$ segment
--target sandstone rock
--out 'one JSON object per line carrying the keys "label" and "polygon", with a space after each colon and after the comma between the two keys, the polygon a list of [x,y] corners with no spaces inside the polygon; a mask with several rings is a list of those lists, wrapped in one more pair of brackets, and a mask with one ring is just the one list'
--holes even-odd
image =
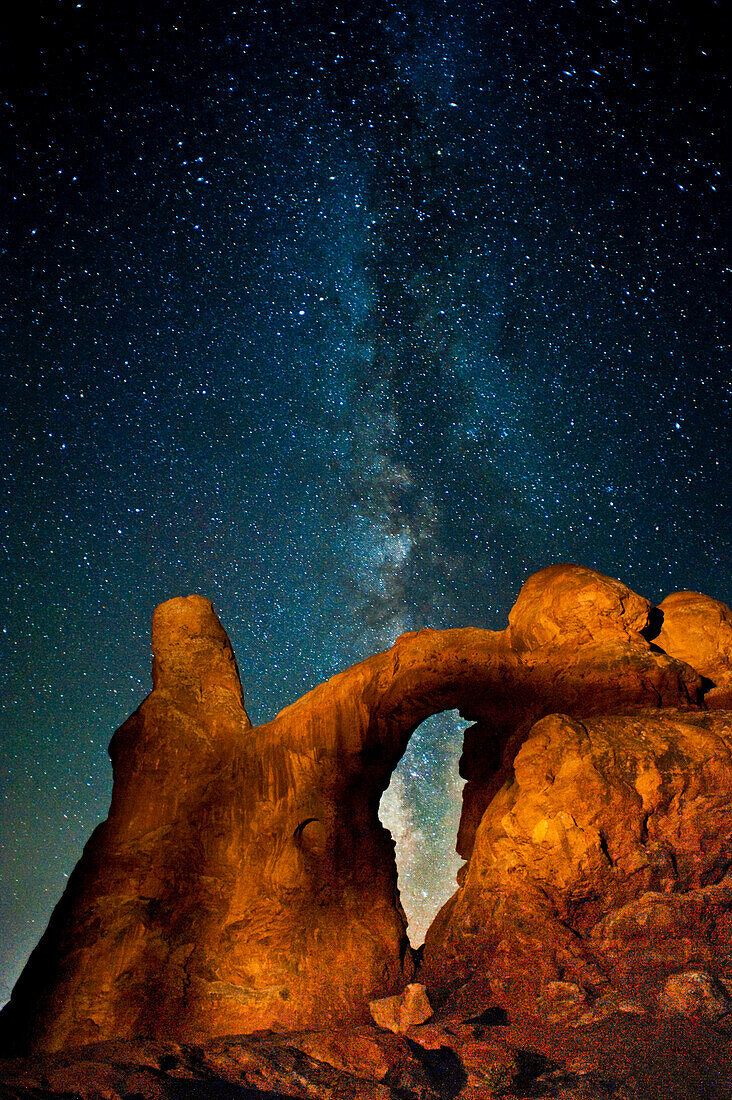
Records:
{"label": "sandstone rock", "polygon": [[[194,1045],[134,1040],[100,1043],[59,1053],[0,1063],[0,1094],[8,1100],[202,1100],[249,1100],[288,1096],[311,1100],[452,1100],[486,1100],[490,1097],[551,1096],[561,1100],[645,1100],[652,1098],[718,1098],[732,1096],[732,1060],[723,1017],[713,1025],[680,1017],[663,1017],[651,1026],[630,1016],[588,1029],[549,1028],[544,1033],[513,1027],[466,1044],[432,1023],[421,1026],[418,1041],[373,1027],[302,1033],[275,1033],[213,1039]],[[425,1032],[434,1028],[434,1042],[429,1050],[423,1045]]]}
{"label": "sandstone rock", "polygon": [[578,1017],[584,1012],[588,1005],[586,992],[574,983],[555,980],[546,983],[537,1001],[537,1005],[542,1015],[552,1023],[567,1022]]}
{"label": "sandstone rock", "polygon": [[711,682],[704,700],[708,706],[732,708],[732,610],[723,603],[697,592],[678,592],[667,597],[658,607],[663,616],[660,632],[654,642],[672,656],[689,664]]}
{"label": "sandstone rock", "polygon": [[[363,1058],[356,1073],[334,1065],[326,1058],[310,1055],[305,1049],[305,1037],[268,1035],[222,1039],[194,1048],[172,1043],[144,1043],[135,1041],[93,1044],[64,1054],[0,1066],[0,1094],[7,1099],[25,1097],[88,1100],[208,1100],[213,1097],[229,1100],[250,1100],[257,1095],[267,1100],[285,1096],[321,1100],[402,1100],[406,1093],[424,1100],[442,1100],[442,1096],[404,1040],[382,1034],[383,1059],[391,1084],[382,1083]],[[379,1045],[374,1042],[374,1051],[378,1057]],[[329,1036],[323,1035],[322,1042],[325,1047]],[[347,1035],[340,1038],[347,1045]]]}
{"label": "sandstone rock", "polygon": [[[566,1100],[579,1100],[581,1096],[561,1089],[567,1078],[566,1069],[536,1049],[494,1043],[487,1047],[476,1043],[472,1048],[463,1050],[462,1054],[468,1075],[468,1087],[459,1094],[467,1100],[485,1100],[500,1097],[553,1096]],[[594,1094],[582,1091],[581,1100],[595,1100]]]}
{"label": "sandstone rock", "polygon": [[645,1017],[648,1013],[647,1007],[639,1001],[626,999],[612,993],[596,999],[590,1008],[579,1016],[571,1025],[576,1028],[595,1027],[614,1016],[619,1015],[638,1017]]}
{"label": "sandstone rock", "polygon": [[[725,1017],[713,1025],[677,1017],[662,1017],[651,1025],[630,1015],[589,1029],[550,1028],[544,1033],[525,1031],[518,1026],[480,1042],[461,1043],[443,1029],[438,1042],[435,1024],[420,1027],[419,1042],[372,1026],[335,1032],[284,1033],[211,1039],[195,1045],[132,1040],[111,1042],[0,1064],[0,1094],[8,1100],[190,1100],[253,1100],[288,1096],[311,1100],[483,1100],[494,1097],[554,1097],[558,1100],[708,1100],[732,1096],[732,1045],[724,1033]],[[425,1032],[435,1027],[435,1044],[431,1050],[422,1046]]]}
{"label": "sandstone rock", "polygon": [[502,991],[505,999],[526,1000],[527,1012],[546,983],[561,980],[598,993],[611,983],[628,990],[648,988],[653,971],[669,972],[697,959],[732,964],[732,713],[669,711],[659,714],[597,717],[580,722],[556,714],[535,724],[514,760],[515,774],[496,795],[483,816],[462,888],[437,917],[427,935],[424,965],[428,988],[446,995],[479,979]]}
{"label": "sandstone rock", "polygon": [[[476,830],[489,802],[512,776],[514,757],[535,721],[554,711],[585,718],[596,714],[629,713],[651,706],[671,707],[686,706],[702,699],[701,677],[691,669],[662,653],[654,652],[644,639],[609,638],[602,642],[566,642],[523,653],[515,673],[505,676],[504,690],[481,698],[478,723],[465,731],[460,773],[467,781],[463,794],[463,809],[459,828],[457,850],[464,860],[470,858]],[[470,717],[479,712],[465,709],[464,714]]]}
{"label": "sandstone rock", "polygon": [[238,707],[243,707],[243,697],[236,661],[228,638],[209,601],[197,595],[172,599],[160,605],[154,612],[152,626],[152,641],[154,656],[152,674],[154,688],[181,702],[188,695],[193,705],[213,699],[218,707],[231,695]]}
{"label": "sandstone rock", "polygon": [[662,1012],[667,1015],[679,1015],[689,1017],[698,1017],[709,1022],[714,1022],[732,1011],[732,999],[727,990],[717,978],[703,970],[689,970],[669,976],[664,983],[659,995],[659,1005]]}
{"label": "sandstone rock", "polygon": [[392,997],[370,1001],[369,1008],[372,1016],[377,1025],[396,1033],[405,1033],[412,1027],[426,1022],[433,1014],[425,987],[418,983],[409,983],[402,994]]}
{"label": "sandstone rock", "polygon": [[291,1037],[289,1041],[295,1043],[297,1047],[309,1056],[343,1071],[364,1078],[372,1078],[381,1082],[410,1059],[410,1051],[405,1039],[397,1034],[386,1035],[382,1029],[371,1026],[348,1029],[339,1029],[332,1031],[313,1031],[301,1033]]}
{"label": "sandstone rock", "polygon": [[649,601],[635,594],[621,582],[577,565],[562,564],[549,567],[530,577],[525,583],[509,616],[511,643],[516,650],[535,649],[545,645],[572,642],[576,644],[608,638],[634,638],[647,627],[650,608]]}
{"label": "sandstone rock", "polygon": [[[431,940],[431,971],[438,989],[476,977],[486,960],[505,959],[495,975],[511,974],[513,956],[529,958],[537,981],[565,978],[584,987],[602,978],[573,929],[590,932],[601,919],[648,890],[691,890],[718,882],[726,857],[728,774],[725,740],[694,709],[701,697],[701,678],[693,669],[654,649],[636,631],[648,605],[617,582],[565,565],[525,587],[509,631],[425,630],[402,636],[393,647],[334,677],[255,730],[249,725],[230,644],[209,603],[197,596],[168,602],[154,615],[154,690],[111,740],[114,786],[109,819],[93,834],[44,935],[0,1017],[5,1043],[50,1050],[108,1038],[141,1035],[185,1041],[256,1031],[367,1023],[369,1002],[398,993],[416,974],[398,895],[393,841],[377,819],[378,802],[413,730],[430,714],[455,707],[475,723],[467,737],[460,769],[467,780],[459,850],[470,862],[463,887],[443,911]],[[627,716],[606,727],[546,716],[558,710],[583,721],[621,709]],[[648,708],[677,708],[665,727],[635,715]],[[526,592],[541,623],[532,633]],[[548,932],[546,951],[538,956],[538,938]],[[542,583],[554,594],[540,601]]]}

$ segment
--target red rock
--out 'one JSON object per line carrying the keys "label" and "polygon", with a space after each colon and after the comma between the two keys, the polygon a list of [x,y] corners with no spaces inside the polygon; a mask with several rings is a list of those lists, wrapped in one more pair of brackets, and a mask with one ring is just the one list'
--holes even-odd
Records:
{"label": "red rock", "polygon": [[691,1017],[699,1017],[710,1022],[715,1022],[732,1011],[732,1000],[728,991],[717,978],[702,970],[689,970],[669,976],[664,983],[660,993],[659,1000],[661,1011],[667,1015],[679,1015]]}
{"label": "red rock", "polygon": [[405,1033],[412,1027],[425,1023],[434,1014],[424,986],[418,983],[409,983],[401,994],[391,997],[371,1001],[369,1007],[372,1017],[378,1026],[396,1033]]}
{"label": "red rock", "polygon": [[438,915],[425,940],[425,973],[429,990],[447,996],[477,980],[501,1000],[533,1003],[559,980],[594,994],[609,986],[654,997],[655,981],[693,961],[732,968],[732,719],[730,712],[667,712],[598,717],[580,721],[554,714],[536,723],[514,759],[514,775],[494,798],[482,818],[462,887]]}
{"label": "red rock", "polygon": [[578,644],[621,636],[633,640],[647,627],[651,606],[648,600],[635,594],[621,582],[577,565],[559,564],[540,571],[526,581],[509,616],[511,644],[517,651],[570,642]]}
{"label": "red rock", "polygon": [[543,987],[537,1005],[542,1016],[552,1023],[563,1022],[582,1015],[588,1006],[587,992],[574,983],[556,980],[547,982]]}
{"label": "red rock", "polygon": [[678,592],[667,597],[658,607],[663,617],[660,633],[653,641],[672,656],[690,665],[710,682],[705,697],[705,705],[721,708],[732,708],[732,610],[723,603],[696,592]]}
{"label": "red rock", "polygon": [[[414,729],[430,714],[455,707],[473,721],[460,767],[467,780],[459,849],[470,861],[464,886],[441,915],[428,942],[428,973],[438,990],[475,978],[476,969],[510,974],[513,956],[530,959],[535,976],[584,983],[598,968],[578,944],[573,922],[584,932],[644,892],[689,879],[689,891],[713,880],[725,852],[726,809],[712,792],[712,776],[724,798],[728,776],[718,736],[694,710],[701,698],[701,679],[693,669],[652,648],[638,632],[648,604],[614,580],[564,565],[526,583],[508,631],[421,630],[316,688],[264,726],[250,728],[229,641],[208,602],[195,596],[162,604],[154,619],[154,690],[111,740],[115,784],[109,818],[93,835],[1,1018],[6,1043],[47,1051],[107,1038],[141,1035],[187,1041],[267,1029],[327,1027],[367,1023],[369,1002],[400,993],[416,973],[397,890],[393,842],[376,817],[379,799]],[[702,793],[682,811],[663,810],[670,833],[643,843],[644,800],[684,792],[676,760],[689,767]],[[690,726],[680,712],[638,749],[654,719],[631,717],[646,707],[690,709]],[[584,720],[621,710],[628,716],[591,736],[569,718],[537,720],[556,711]],[[573,826],[577,803],[606,823]],[[637,756],[645,770],[635,787],[625,773]],[[502,819],[516,801],[515,821],[501,840]],[[539,957],[536,938],[547,933],[549,948]],[[541,835],[520,832],[531,818]],[[548,778],[561,763],[562,782]]]}
{"label": "red rock", "polygon": [[576,1028],[595,1027],[617,1015],[644,1017],[648,1015],[649,1009],[640,1002],[623,998],[612,992],[595,999],[591,1007],[572,1022],[572,1026]]}
{"label": "red rock", "polygon": [[[402,1100],[407,1089],[424,1100],[439,1100],[440,1095],[419,1060],[404,1040],[373,1029],[373,1036],[339,1033],[225,1038],[193,1048],[177,1044],[133,1041],[92,1044],[59,1055],[0,1065],[1,1096],[90,1100],[179,1100],[184,1097],[200,1100],[217,1097],[248,1099],[256,1095],[271,1098],[284,1096],[328,1100],[343,1096],[353,1100]],[[361,1058],[349,1057],[348,1051],[357,1049]],[[313,1055],[307,1052],[310,1045],[319,1052]],[[393,1087],[381,1081],[388,1077]]]}
{"label": "red rock", "polygon": [[176,700],[179,705],[184,701],[194,709],[202,707],[215,714],[233,709],[238,719],[244,704],[238,669],[229,640],[209,601],[198,595],[171,599],[160,605],[154,612],[152,626],[152,642],[154,655],[152,677],[154,689]]}
{"label": "red rock", "polygon": [[[561,1100],[605,1100],[609,1097],[643,1100],[649,1097],[684,1097],[713,1098],[732,1096],[732,1057],[724,1017],[712,1026],[698,1017],[665,1016],[653,1022],[615,1014],[589,1028],[526,1030],[519,1021],[495,1034],[489,1029],[480,1040],[463,1041],[454,1033],[460,1026],[452,1017],[443,1028],[429,1023],[419,1028],[419,1041],[372,1027],[317,1032],[266,1034],[211,1039],[195,1045],[134,1040],[109,1042],[0,1064],[0,1093],[9,1099],[66,1100],[166,1100],[289,1096],[312,1100],[404,1100],[405,1096],[434,1100],[460,1096],[461,1100],[486,1100],[490,1096],[553,1096]],[[425,1045],[426,1032],[433,1032],[429,1045]]]}

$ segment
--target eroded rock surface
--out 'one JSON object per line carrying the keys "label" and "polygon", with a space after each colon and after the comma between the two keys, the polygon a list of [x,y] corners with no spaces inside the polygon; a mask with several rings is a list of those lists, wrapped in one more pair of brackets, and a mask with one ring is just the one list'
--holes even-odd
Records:
{"label": "eroded rock surface", "polygon": [[371,1014],[376,1024],[395,1033],[405,1033],[412,1027],[426,1022],[433,1014],[425,986],[419,983],[409,983],[401,994],[391,997],[372,1001],[369,1006]]}
{"label": "eroded rock surface", "polygon": [[553,714],[536,723],[514,759],[514,778],[495,796],[482,819],[462,887],[443,909],[427,934],[425,964],[428,986],[447,996],[481,988],[510,1001],[525,1001],[527,1012],[556,988],[575,990],[578,1012],[587,998],[611,987],[651,996],[660,976],[701,963],[722,974],[732,974],[732,715],[727,711],[665,711],[579,720]]}
{"label": "eroded rock surface", "polygon": [[531,576],[524,584],[509,617],[511,644],[516,650],[537,649],[548,644],[579,643],[622,637],[635,640],[648,625],[651,606],[648,600],[636,594],[620,581],[601,575],[590,569],[575,565],[559,564],[545,569]]}
{"label": "eroded rock surface", "polygon": [[[521,967],[536,980],[572,981],[593,1000],[595,987],[614,980],[632,984],[643,949],[644,904],[663,922],[664,905],[674,907],[663,967],[715,952],[725,958],[730,787],[728,727],[703,706],[704,683],[698,671],[646,641],[651,605],[618,582],[575,566],[560,566],[528,579],[505,631],[423,629],[317,687],[264,726],[250,727],[231,645],[209,602],[195,596],[168,601],[154,613],[153,691],[111,740],[115,784],[109,818],[94,833],[1,1018],[5,1045],[44,1051],[139,1034],[184,1042],[269,1029],[354,1025],[368,1022],[368,1002],[399,993],[418,975],[398,897],[393,841],[377,819],[378,802],[413,730],[433,712],[456,708],[475,724],[467,732],[460,770],[467,780],[458,847],[468,864],[460,891],[441,914],[428,939],[425,974],[438,995],[477,997],[476,974],[509,996],[511,968]],[[635,935],[638,943],[625,961],[624,947]]]}
{"label": "eroded rock surface", "polygon": [[0,1062],[0,1092],[5,1100],[186,1100],[275,1100],[278,1096],[322,1100],[490,1100],[493,1096],[514,1100],[531,1096],[570,1100],[720,1100],[732,1095],[732,1053],[729,1035],[715,1024],[702,1024],[698,1013],[690,1018],[675,1014],[659,1018],[656,1028],[633,1012],[606,1016],[592,1027],[571,1031],[558,1025],[541,1032],[484,1011],[479,1028],[472,1019],[450,1016],[411,1028],[405,1036],[375,1027],[223,1037],[192,1045],[161,1041],[117,1040],[32,1058]]}
{"label": "eroded rock surface", "polygon": [[703,970],[691,970],[674,974],[667,978],[662,987],[659,998],[660,1010],[667,1016],[679,1015],[691,1018],[697,1018],[714,1023],[732,1012],[732,999],[727,989],[717,978]]}
{"label": "eroded rock surface", "polygon": [[653,641],[668,653],[693,667],[707,679],[705,700],[709,706],[732,708],[732,611],[722,602],[696,592],[679,592],[669,596],[658,606],[662,616],[661,631]]}

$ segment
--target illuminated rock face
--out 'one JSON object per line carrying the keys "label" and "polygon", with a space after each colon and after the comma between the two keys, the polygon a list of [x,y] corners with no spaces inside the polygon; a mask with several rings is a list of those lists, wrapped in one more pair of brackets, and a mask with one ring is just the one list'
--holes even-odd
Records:
{"label": "illuminated rock face", "polygon": [[693,966],[732,974],[732,713],[723,711],[647,711],[634,715],[595,717],[581,721],[553,713],[535,724],[514,759],[514,779],[502,787],[483,815],[462,887],[437,916],[426,936],[425,959],[426,983],[438,996],[457,992],[465,1002],[488,991],[505,1003],[523,1002],[529,1011],[547,983],[562,980],[598,995],[611,987],[652,1000],[661,977]]}
{"label": "illuminated rock face", "polygon": [[[549,927],[554,948],[579,959],[576,970],[603,982],[605,972],[575,949],[568,913],[585,935],[603,935],[598,951],[610,960],[624,940],[607,915],[649,894],[716,888],[724,861],[722,841],[709,842],[711,822],[728,823],[712,784],[729,799],[725,733],[701,710],[702,677],[646,641],[650,605],[618,582],[575,566],[558,566],[528,579],[503,633],[477,629],[425,630],[402,636],[393,647],[330,679],[259,728],[248,723],[231,645],[209,602],[195,596],[171,600],[156,610],[153,625],[153,692],[111,739],[114,787],[109,818],[94,833],[1,1018],[6,1045],[51,1050],[109,1037],[144,1035],[190,1039],[263,1029],[334,1025],[368,1020],[368,1002],[400,992],[416,973],[397,890],[393,843],[377,816],[379,799],[414,730],[430,713],[453,708],[476,724],[467,731],[461,770],[467,780],[458,846],[467,863],[463,886],[439,916],[427,940],[426,971],[434,991],[446,993],[474,980],[473,966],[501,980],[510,953],[529,961]],[[699,793],[691,818],[671,805],[682,801],[684,769],[693,766]],[[531,895],[533,930],[523,940],[515,907]],[[554,975],[566,964],[543,961],[534,972]]]}
{"label": "illuminated rock face", "polygon": [[705,700],[708,706],[732,708],[732,611],[723,603],[696,592],[678,592],[667,597],[657,608],[662,616],[660,634],[653,640],[664,650],[692,666],[707,679]]}

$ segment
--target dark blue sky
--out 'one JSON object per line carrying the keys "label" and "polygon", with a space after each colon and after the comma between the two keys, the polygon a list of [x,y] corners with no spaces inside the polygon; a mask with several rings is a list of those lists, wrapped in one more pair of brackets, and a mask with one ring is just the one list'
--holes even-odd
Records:
{"label": "dark blue sky", "polygon": [[[651,600],[688,587],[730,601],[729,515],[730,351],[724,324],[731,266],[727,240],[729,34],[720,3],[531,2],[185,3],[113,4],[40,2],[11,46],[2,105],[5,193],[1,542],[4,567],[0,676],[3,776],[0,981],[11,983],[109,797],[108,738],[149,689],[149,619],[156,603],[193,590],[211,597],[235,645],[252,719],[262,721],[322,679],[422,624],[501,626],[524,578],[544,565],[569,559],[620,577]],[[437,834],[457,795],[453,767],[459,730],[439,719],[423,735],[394,799],[406,837]],[[416,870],[416,892],[430,891]]]}

